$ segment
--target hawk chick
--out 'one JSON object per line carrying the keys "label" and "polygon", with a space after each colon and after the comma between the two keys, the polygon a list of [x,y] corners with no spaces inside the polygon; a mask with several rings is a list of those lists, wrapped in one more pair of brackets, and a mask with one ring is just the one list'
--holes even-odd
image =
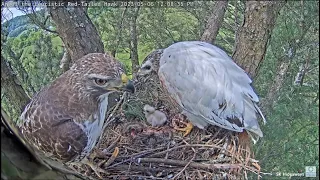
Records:
{"label": "hawk chick", "polygon": [[148,123],[149,123],[154,127],[159,127],[165,124],[167,120],[167,119],[166,115],[162,112],[149,105],[145,105],[143,109],[144,113]]}

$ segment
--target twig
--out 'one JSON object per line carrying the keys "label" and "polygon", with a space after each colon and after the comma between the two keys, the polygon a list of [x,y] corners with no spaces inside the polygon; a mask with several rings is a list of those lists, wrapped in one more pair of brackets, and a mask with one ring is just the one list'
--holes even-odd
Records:
{"label": "twig", "polygon": [[[165,156],[165,159],[168,159],[169,153],[168,151]],[[170,143],[168,143],[167,146],[167,150],[170,149]]]}
{"label": "twig", "polygon": [[196,152],[195,152],[192,158],[185,166],[180,172],[173,177],[173,179],[175,179],[179,177],[186,169],[191,163],[194,159],[196,155]]}
{"label": "twig", "polygon": [[[224,169],[237,169],[241,167],[243,165],[241,164],[208,164],[200,163],[190,162],[189,166],[193,168],[205,169],[205,170]],[[167,165],[180,166],[185,166],[189,163],[188,161],[176,160],[171,159],[155,158],[138,158],[137,163],[158,163],[156,164],[162,163]]]}
{"label": "twig", "polygon": [[124,163],[127,162],[135,160],[137,158],[143,157],[144,156],[154,151],[161,149],[164,149],[162,148],[157,148],[159,149],[155,149],[143,151],[139,153],[133,154],[132,154],[130,158],[124,160],[118,163],[114,164],[113,165],[108,167],[108,168],[112,168],[119,165]]}
{"label": "twig", "polygon": [[125,180],[125,178],[134,179],[146,179],[161,180],[166,180],[167,178],[152,177],[148,176],[134,175],[114,175],[110,176],[107,176],[108,179],[119,179],[119,177],[123,177]]}
{"label": "twig", "polygon": [[259,178],[263,177],[259,174],[261,174],[261,172],[256,172],[258,171],[252,168],[253,167],[243,166],[243,168],[250,171],[259,176]]}
{"label": "twig", "polygon": [[129,150],[136,152],[141,152],[139,150],[126,146],[122,146]]}
{"label": "twig", "polygon": [[131,157],[136,156],[143,154],[147,154],[151,153],[155,151],[164,149],[164,147],[159,147],[161,148],[151,149],[147,150],[139,152],[139,153],[132,154]]}
{"label": "twig", "polygon": [[132,165],[132,164],[130,165],[120,165],[112,167],[111,166],[107,169],[114,170],[118,170],[120,171],[127,170],[146,172],[169,172],[181,170],[181,167],[172,168],[162,167],[148,167],[140,165],[141,166]]}
{"label": "twig", "polygon": [[[171,151],[181,148],[188,147],[201,147],[214,148],[224,150],[230,154],[232,154],[231,152],[227,150],[222,147],[214,145],[198,144],[191,144],[187,145],[183,145],[174,147],[158,153],[156,153],[149,157],[156,157],[165,153]],[[243,162],[239,159],[236,159],[240,161],[238,162]]]}
{"label": "twig", "polygon": [[118,136],[118,138],[110,144],[106,150],[108,152],[116,147],[117,143],[120,141],[121,137],[122,136]]}
{"label": "twig", "polygon": [[[186,169],[195,158],[196,154],[196,150],[192,147],[190,148],[193,150],[194,154],[190,161],[188,163],[180,172],[173,177],[173,179],[175,179],[179,177]],[[182,141],[186,144],[189,145],[191,145],[183,139]]]}

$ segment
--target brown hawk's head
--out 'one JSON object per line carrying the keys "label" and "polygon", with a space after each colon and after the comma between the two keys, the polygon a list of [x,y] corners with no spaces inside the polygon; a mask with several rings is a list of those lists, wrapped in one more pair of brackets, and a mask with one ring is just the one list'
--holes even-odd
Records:
{"label": "brown hawk's head", "polygon": [[76,62],[70,69],[68,73],[70,76],[70,80],[74,81],[69,81],[73,86],[77,90],[82,92],[82,95],[90,96],[99,96],[112,91],[116,91],[127,90],[133,92],[134,88],[132,82],[128,80],[128,79],[124,72],[124,69],[121,64],[108,54],[92,53],[92,54],[85,56]]}

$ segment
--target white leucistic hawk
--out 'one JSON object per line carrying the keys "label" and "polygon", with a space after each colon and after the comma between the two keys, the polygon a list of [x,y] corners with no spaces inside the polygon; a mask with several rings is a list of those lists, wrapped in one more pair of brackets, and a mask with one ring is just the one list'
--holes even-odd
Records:
{"label": "white leucistic hawk", "polygon": [[[203,129],[210,125],[215,125],[232,131],[241,132],[245,130],[256,138],[264,136],[259,126],[257,114],[261,116],[264,122],[266,121],[257,104],[259,100],[251,85],[251,80],[245,72],[221,49],[213,45],[204,42],[196,41],[177,42],[163,50],[156,50],[147,57],[143,63],[138,73],[138,76],[147,76],[156,73],[162,86],[170,96],[182,109],[182,114],[186,115],[193,125]],[[192,127],[188,125],[186,131],[190,132]]]}

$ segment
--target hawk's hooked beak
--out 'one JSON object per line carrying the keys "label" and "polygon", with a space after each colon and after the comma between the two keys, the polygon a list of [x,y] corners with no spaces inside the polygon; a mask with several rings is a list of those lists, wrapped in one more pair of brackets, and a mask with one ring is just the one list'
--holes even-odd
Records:
{"label": "hawk's hooked beak", "polygon": [[136,74],[136,76],[144,76],[146,74],[148,74],[142,70],[141,71],[141,67]]}
{"label": "hawk's hooked beak", "polygon": [[121,75],[122,86],[120,88],[123,90],[128,91],[132,93],[136,92],[135,91],[135,88],[132,81],[128,79],[130,78],[126,77],[128,76],[126,75],[124,73],[122,74]]}

